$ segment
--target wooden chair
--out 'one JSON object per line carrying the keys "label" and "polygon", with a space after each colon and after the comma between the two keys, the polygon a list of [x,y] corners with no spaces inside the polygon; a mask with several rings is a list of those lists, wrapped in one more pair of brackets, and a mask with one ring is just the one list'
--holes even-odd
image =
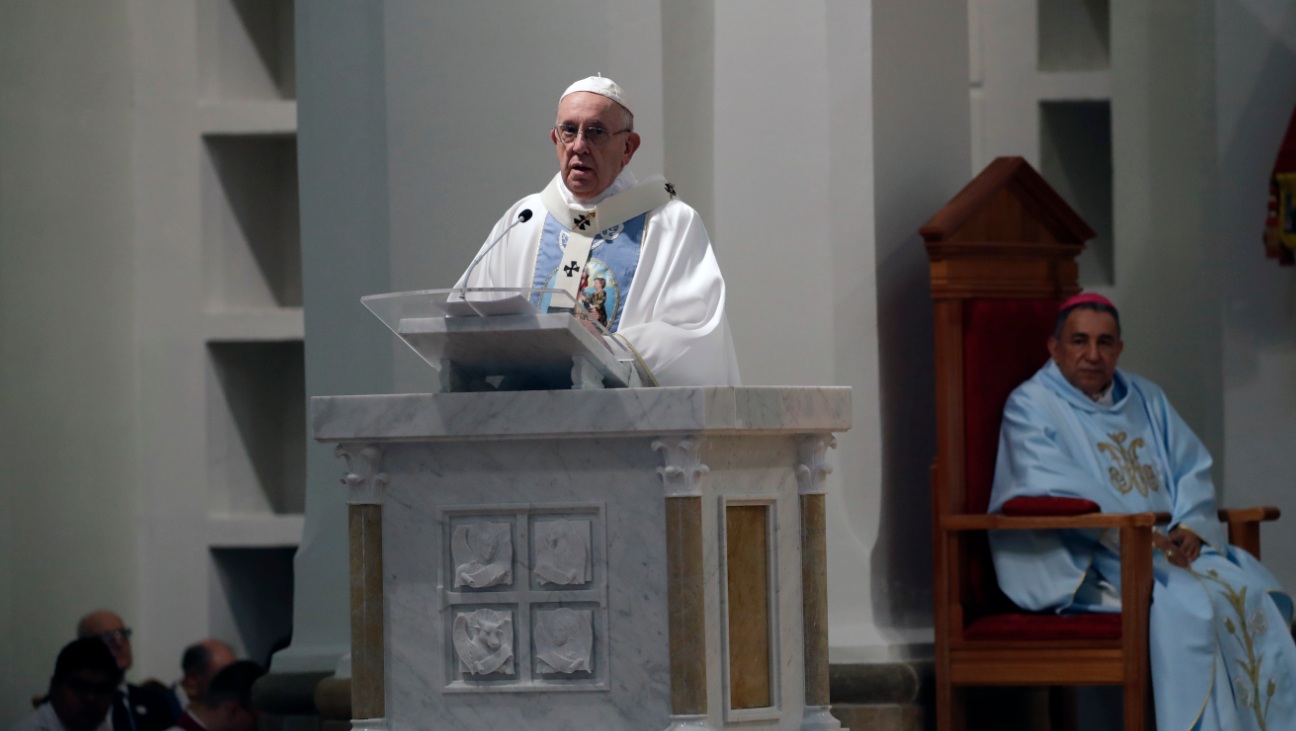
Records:
{"label": "wooden chair", "polygon": [[[986,515],[995,464],[1002,409],[1010,392],[1043,365],[1048,356],[1046,344],[1060,300],[1079,291],[1075,258],[1094,232],[1022,158],[998,158],[921,228],[929,258],[935,314],[938,448],[932,471],[937,727],[941,731],[965,728],[966,712],[962,689],[968,686],[1048,685],[1122,685],[1126,730],[1145,729],[1149,697],[1148,616],[1152,585],[1151,527],[1169,519],[1165,514],[1098,514],[1088,501],[1036,500],[1023,516]],[[986,537],[987,529],[1116,528],[1121,534],[1122,614],[1059,615],[1022,612],[999,591]],[[1230,527],[1230,540],[1259,556],[1258,521],[1277,518],[1276,508],[1220,512]]]}

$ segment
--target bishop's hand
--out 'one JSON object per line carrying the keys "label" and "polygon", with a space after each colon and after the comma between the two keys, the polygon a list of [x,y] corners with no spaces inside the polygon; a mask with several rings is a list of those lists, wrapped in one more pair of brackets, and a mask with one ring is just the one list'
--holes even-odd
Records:
{"label": "bishop's hand", "polygon": [[1176,553],[1182,553],[1187,562],[1191,563],[1197,559],[1200,554],[1202,539],[1192,531],[1182,527],[1176,527],[1169,532],[1169,538],[1176,547]]}
{"label": "bishop's hand", "polygon": [[1153,532],[1152,539],[1154,548],[1161,551],[1172,565],[1187,569],[1191,561],[1172,537],[1159,533]]}

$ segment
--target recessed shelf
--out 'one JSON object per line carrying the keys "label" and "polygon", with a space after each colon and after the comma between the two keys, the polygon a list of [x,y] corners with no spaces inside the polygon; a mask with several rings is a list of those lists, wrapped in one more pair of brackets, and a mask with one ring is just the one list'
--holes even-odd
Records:
{"label": "recessed shelf", "polygon": [[304,348],[302,342],[214,342],[208,344],[207,429],[209,490],[210,513],[266,515],[301,514],[304,510],[306,430],[304,367]]}
{"label": "recessed shelf", "polygon": [[301,308],[256,308],[241,310],[223,310],[206,313],[206,339],[210,342],[246,341],[301,341],[304,336],[304,316]]}
{"label": "recessed shelf", "polygon": [[1110,68],[1110,11],[1109,0],[1037,0],[1038,16],[1038,57],[1037,62],[1039,71],[1080,71],[1106,69]]}
{"label": "recessed shelf", "polygon": [[1112,158],[1111,107],[1107,101],[1045,102],[1040,104],[1040,172],[1045,178],[1097,233],[1078,259],[1080,283],[1086,287],[1114,284],[1113,164]]}
{"label": "recessed shelf", "polygon": [[295,101],[266,101],[210,102],[198,105],[199,126],[204,135],[265,134],[294,134],[297,128],[297,105]]}
{"label": "recessed shelf", "polygon": [[270,648],[292,633],[293,559],[296,549],[291,547],[270,548],[214,548],[210,550],[209,589],[210,635],[232,640],[237,654],[265,664]]}
{"label": "recessed shelf", "polygon": [[1042,101],[1104,101],[1111,98],[1110,74],[1106,71],[1069,71],[1063,72],[1040,73],[1036,77],[1036,96]]}
{"label": "recessed shelf", "polygon": [[203,100],[272,99],[294,99],[296,95],[295,71],[294,9],[292,0],[206,0],[198,4],[198,21],[200,37],[200,80]]}
{"label": "recessed shelf", "polygon": [[203,194],[203,234],[206,266],[208,310],[301,307],[301,264],[296,139],[288,135],[212,135],[204,137]]}
{"label": "recessed shelf", "polygon": [[299,545],[304,525],[304,517],[300,515],[211,515],[207,521],[207,545],[214,548],[255,547],[269,548],[278,547],[294,547]]}

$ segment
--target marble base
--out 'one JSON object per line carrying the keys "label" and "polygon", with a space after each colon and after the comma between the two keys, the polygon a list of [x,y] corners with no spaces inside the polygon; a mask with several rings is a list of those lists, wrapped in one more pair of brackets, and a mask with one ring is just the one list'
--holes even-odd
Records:
{"label": "marble base", "polygon": [[[322,672],[308,673],[269,673],[258,679],[253,687],[252,699],[254,704],[262,713],[278,716],[294,716],[315,715],[319,713],[315,698],[317,688],[322,682],[332,677],[332,673]],[[350,718],[349,703],[344,717]]]}
{"label": "marble base", "polygon": [[[384,468],[393,476],[384,503],[388,666],[388,714],[394,719],[438,718],[445,728],[536,728],[536,718],[567,719],[560,727],[619,728],[634,718],[667,718],[669,685],[663,539],[660,530],[664,515],[654,456],[646,445],[591,440],[562,443],[543,441],[476,444],[471,450],[457,444],[390,446]],[[575,624],[590,631],[570,672],[557,672],[541,655],[538,630],[559,624],[553,614],[561,608],[576,613]],[[538,554],[558,521],[565,521],[585,553],[568,585],[544,581]],[[636,481],[626,470],[647,476]]]}
{"label": "marble base", "polygon": [[832,707],[833,715],[853,731],[924,731],[923,712],[919,706],[911,704],[837,704]]}
{"label": "marble base", "polygon": [[921,731],[935,721],[935,710],[932,690],[933,664],[929,660],[877,663],[833,664],[829,672],[833,715],[854,731]]}
{"label": "marble base", "polygon": [[678,716],[672,717],[670,725],[663,731],[714,731],[713,727],[709,725],[705,716],[697,715],[692,716]]}
{"label": "marble base", "polygon": [[[384,717],[363,722],[366,727],[461,729],[491,728],[661,731],[670,728],[806,731],[839,727],[829,714],[807,706],[807,666],[826,677],[826,656],[808,652],[803,621],[802,497],[822,492],[824,450],[832,432],[849,428],[849,390],[826,388],[679,388],[315,398],[315,438],[340,444],[339,453],[348,455],[353,507],[382,505],[382,597]],[[732,618],[768,623],[767,682],[747,664],[729,666],[736,648],[727,647]],[[739,519],[749,532],[754,511],[768,527],[760,562],[727,560],[726,521]],[[698,679],[692,688],[675,683],[672,662],[688,657]],[[679,570],[689,571],[690,602],[669,601]],[[759,592],[730,607],[726,587]],[[730,580],[754,565],[760,581]],[[692,606],[688,617],[674,616],[681,606]],[[740,694],[729,683],[737,678],[745,683]]]}

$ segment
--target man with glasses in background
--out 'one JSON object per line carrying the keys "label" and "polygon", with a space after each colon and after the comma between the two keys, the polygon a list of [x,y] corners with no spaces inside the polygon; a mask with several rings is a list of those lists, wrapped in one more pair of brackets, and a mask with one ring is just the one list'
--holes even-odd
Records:
{"label": "man with glasses in background", "polygon": [[162,731],[172,726],[177,718],[163,689],[144,687],[125,682],[125,674],[134,662],[130,639],[133,631],[126,626],[120,616],[109,610],[101,609],[89,613],[82,617],[77,626],[77,635],[79,639],[95,638],[103,642],[109,649],[122,675],[110,715],[113,731]]}
{"label": "man with glasses in background", "polygon": [[523,287],[563,289],[577,302],[594,293],[583,291],[581,282],[603,281],[599,294],[606,310],[606,328],[635,353],[646,382],[663,385],[739,385],[739,374],[725,311],[725,286],[706,229],[696,211],[676,198],[675,188],[658,175],[639,182],[627,167],[641,143],[625,90],[611,80],[596,75],[573,83],[559,99],[556,122],[549,133],[556,150],[560,170],[544,190],[518,201],[501,217],[458,287]]}

